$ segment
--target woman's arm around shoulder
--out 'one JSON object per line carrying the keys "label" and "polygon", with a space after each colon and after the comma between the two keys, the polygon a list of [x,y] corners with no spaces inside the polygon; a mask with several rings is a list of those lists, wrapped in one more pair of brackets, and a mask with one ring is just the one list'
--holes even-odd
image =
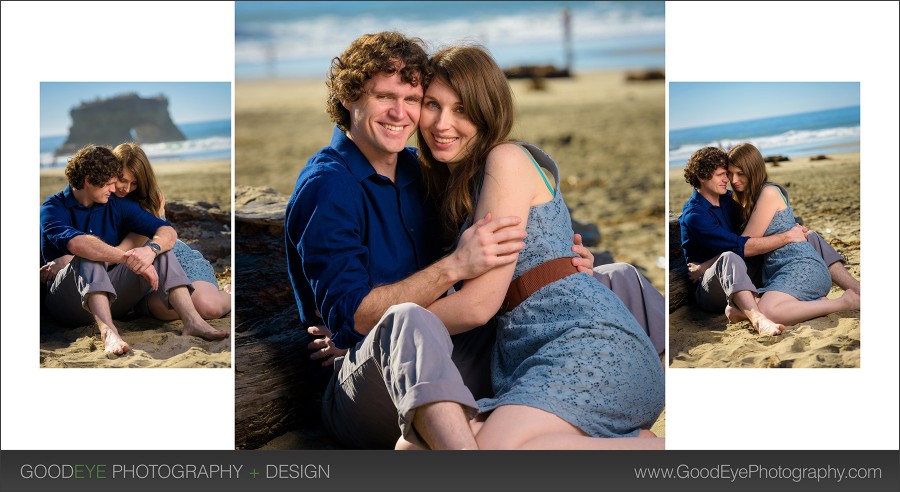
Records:
{"label": "woman's arm around shoulder", "polygon": [[742,235],[752,237],[762,237],[772,220],[776,212],[787,207],[777,187],[773,186],[764,186],[761,192],[747,225],[744,230]]}
{"label": "woman's arm around shoulder", "polygon": [[[540,178],[538,171],[522,149],[512,144],[502,144],[491,151],[488,157],[482,189],[475,210],[475,216],[480,217],[490,212],[495,216],[517,216],[521,218],[525,227],[531,205],[536,196],[537,182]],[[451,334],[460,333],[484,324],[497,313],[505,297],[515,269],[515,262],[489,271],[477,278],[466,281],[460,290],[431,304],[428,308],[442,320]]]}

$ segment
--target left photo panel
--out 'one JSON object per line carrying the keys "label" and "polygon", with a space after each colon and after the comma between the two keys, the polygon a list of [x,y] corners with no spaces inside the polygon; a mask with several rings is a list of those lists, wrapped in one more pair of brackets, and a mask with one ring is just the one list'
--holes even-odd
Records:
{"label": "left photo panel", "polygon": [[156,367],[231,368],[232,251],[231,216],[231,82],[41,82],[40,87],[40,368]]}

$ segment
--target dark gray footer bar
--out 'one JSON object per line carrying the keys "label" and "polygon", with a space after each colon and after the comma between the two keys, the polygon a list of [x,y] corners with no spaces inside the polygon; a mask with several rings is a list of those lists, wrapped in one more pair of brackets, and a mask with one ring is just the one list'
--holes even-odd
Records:
{"label": "dark gray footer bar", "polygon": [[587,491],[610,490],[649,491],[814,491],[900,491],[900,451],[671,451],[649,452],[412,452],[374,451],[109,451],[1,451],[2,491],[191,491],[363,491],[367,492],[440,491]]}

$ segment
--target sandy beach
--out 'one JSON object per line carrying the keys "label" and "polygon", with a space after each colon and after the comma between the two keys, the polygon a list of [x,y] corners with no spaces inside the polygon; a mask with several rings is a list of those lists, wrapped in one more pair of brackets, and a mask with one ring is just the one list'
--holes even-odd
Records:
{"label": "sandy beach", "polygon": [[[231,368],[231,337],[214,341],[208,341],[198,337],[185,337],[180,335],[183,325],[181,321],[164,322],[152,318],[138,316],[115,322],[123,339],[130,344],[132,350],[124,355],[110,359],[105,356],[98,328],[94,324],[72,328],[60,326],[41,312],[40,365],[44,367],[195,367]],[[225,158],[216,160],[163,162],[153,167],[168,203],[183,201],[203,201],[216,204],[221,211],[230,211],[232,200],[230,190],[231,162]],[[40,176],[41,203],[48,196],[64,188],[66,182],[63,168],[41,169]],[[220,289],[232,281],[230,257],[213,262]],[[231,332],[232,317],[229,313],[225,317],[208,322],[215,328]],[[192,237],[179,236],[194,248]]]}
{"label": "sandy beach", "polygon": [[[843,311],[791,326],[782,335],[773,337],[758,335],[748,322],[729,324],[724,315],[710,315],[688,304],[670,314],[669,333],[669,359],[671,367],[860,367],[860,311]],[[789,161],[766,165],[770,180],[786,186],[796,215],[803,219],[804,225],[822,235],[847,261],[847,270],[860,280],[860,153],[825,154],[829,159],[812,161],[809,157],[793,158]],[[692,190],[684,181],[681,168],[671,168],[669,180],[670,192],[669,206],[672,213],[679,213]],[[834,284],[827,297],[836,298],[844,292]]]}
{"label": "sandy beach", "polygon": [[[532,90],[530,80],[511,80],[518,111],[513,137],[538,145],[556,160],[561,170],[561,188],[574,220],[597,224],[603,237],[597,250],[610,250],[615,261],[631,263],[639,267],[660,291],[664,291],[665,269],[656,266],[657,258],[665,256],[664,85],[661,81],[626,82],[624,71],[582,73],[571,79],[548,79],[544,91]],[[309,157],[329,143],[333,126],[324,110],[326,90],[323,80],[281,80],[277,81],[238,81],[235,86],[235,185],[269,186],[282,193],[290,194],[298,173]]]}

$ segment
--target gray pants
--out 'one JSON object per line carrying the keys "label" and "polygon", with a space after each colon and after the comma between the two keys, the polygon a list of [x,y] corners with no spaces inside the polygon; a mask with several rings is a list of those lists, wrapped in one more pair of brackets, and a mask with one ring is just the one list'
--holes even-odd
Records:
{"label": "gray pants", "polygon": [[406,303],[391,307],[369,334],[343,357],[335,361],[335,371],[323,394],[322,421],[329,434],[347,447],[368,449],[393,448],[401,434],[406,440],[427,448],[412,426],[417,407],[441,401],[459,402],[473,417],[477,409],[475,399],[464,383],[459,371],[451,358],[452,343],[444,325],[434,314],[415,304]]}
{"label": "gray pants", "polygon": [[[134,273],[125,264],[118,264],[107,272],[107,264],[82,258],[76,256],[66,267],[59,271],[49,287],[45,302],[46,309],[58,323],[71,326],[79,326],[94,323],[93,315],[88,308],[87,299],[88,294],[102,292],[109,296],[112,318],[120,318],[129,312],[150,290],[149,283],[142,277]],[[159,276],[159,289],[150,295],[159,295],[165,305],[169,306],[168,302],[169,290],[179,286],[187,286],[190,292],[194,291],[187,277],[172,252],[168,251],[157,256],[153,264]]]}
{"label": "gray pants", "polygon": [[[761,285],[762,255],[745,259],[732,252],[724,252],[719,258],[704,274],[703,278],[699,282],[695,291],[695,298],[699,307],[705,311],[713,313],[723,313],[734,293],[745,290],[757,293],[756,285]],[[845,261],[821,236],[814,232],[810,232],[807,240],[822,257],[829,266],[838,261]]]}

